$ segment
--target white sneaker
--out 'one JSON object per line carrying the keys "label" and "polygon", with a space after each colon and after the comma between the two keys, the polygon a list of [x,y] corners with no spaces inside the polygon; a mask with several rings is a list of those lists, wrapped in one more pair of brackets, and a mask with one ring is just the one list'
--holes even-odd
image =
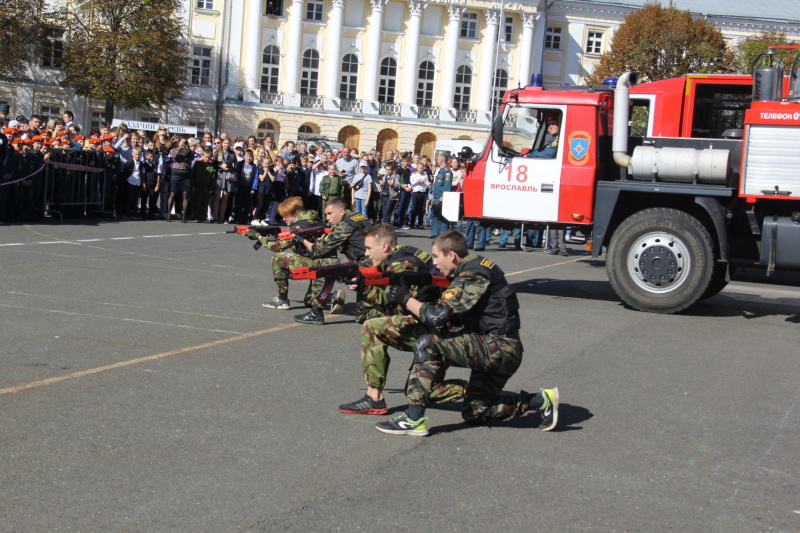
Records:
{"label": "white sneaker", "polygon": [[339,289],[335,294],[331,301],[329,314],[333,315],[342,314],[344,310],[343,306],[345,302],[345,291]]}
{"label": "white sneaker", "polygon": [[291,308],[290,301],[287,299],[281,299],[280,296],[276,296],[269,301],[262,304],[262,307],[273,309],[287,310]]}

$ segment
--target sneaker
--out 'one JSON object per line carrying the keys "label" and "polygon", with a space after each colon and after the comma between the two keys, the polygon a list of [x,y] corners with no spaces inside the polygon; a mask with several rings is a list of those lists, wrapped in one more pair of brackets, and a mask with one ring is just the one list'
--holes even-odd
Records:
{"label": "sneaker", "polygon": [[324,324],[324,317],[322,309],[314,307],[311,310],[304,314],[295,316],[294,319],[296,322],[309,324],[322,325]]}
{"label": "sneaker", "polygon": [[376,428],[380,431],[386,433],[399,435],[422,436],[427,436],[429,433],[427,426],[428,417],[423,417],[419,420],[415,421],[410,420],[407,415],[404,413],[386,421],[377,423]]}
{"label": "sneaker", "polygon": [[565,251],[564,251],[559,254],[562,256],[568,256],[568,253]]}
{"label": "sneaker", "polygon": [[340,405],[339,410],[344,413],[370,415],[382,415],[388,413],[386,406],[385,400],[375,401],[369,395],[365,395],[363,398],[347,404]]}
{"label": "sneaker", "polygon": [[344,310],[345,296],[345,292],[342,290],[338,290],[335,294],[334,298],[332,298],[330,305],[330,309],[329,313],[332,315],[342,314]]}
{"label": "sneaker", "polygon": [[279,296],[276,296],[269,301],[262,304],[262,307],[273,309],[287,310],[291,308],[289,299],[283,299]]}
{"label": "sneaker", "polygon": [[407,230],[411,229],[411,227],[407,225],[403,225],[401,229],[403,230]]}
{"label": "sneaker", "polygon": [[550,431],[556,427],[558,419],[558,409],[560,401],[558,388],[556,387],[550,389],[541,389],[541,394],[544,399],[544,404],[539,408],[542,418],[539,429],[543,431]]}

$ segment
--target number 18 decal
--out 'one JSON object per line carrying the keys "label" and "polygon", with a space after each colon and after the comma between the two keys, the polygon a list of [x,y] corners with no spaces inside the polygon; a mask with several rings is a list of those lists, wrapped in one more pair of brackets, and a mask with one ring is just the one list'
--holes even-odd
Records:
{"label": "number 18 decal", "polygon": [[[527,181],[528,177],[527,173],[529,168],[525,165],[518,165],[516,168],[516,173],[515,178],[518,183],[523,183]],[[513,165],[508,164],[507,167],[507,182],[512,182]]]}

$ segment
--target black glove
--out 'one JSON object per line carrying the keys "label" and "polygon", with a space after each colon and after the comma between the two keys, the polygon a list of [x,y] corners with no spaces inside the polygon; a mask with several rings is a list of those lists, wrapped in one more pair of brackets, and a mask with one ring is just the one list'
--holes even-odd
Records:
{"label": "black glove", "polygon": [[245,235],[248,239],[253,240],[257,240],[259,236],[259,233],[254,230],[250,229]]}
{"label": "black glove", "polygon": [[387,304],[390,306],[395,306],[400,305],[405,307],[411,296],[409,288],[403,279],[399,284],[390,286],[386,289]]}
{"label": "black glove", "polygon": [[434,302],[438,300],[441,296],[441,288],[431,285],[427,285],[417,288],[417,294],[416,299],[422,302]]}
{"label": "black glove", "polygon": [[302,236],[296,236],[292,239],[294,243],[302,248],[305,248],[305,242],[306,238]]}

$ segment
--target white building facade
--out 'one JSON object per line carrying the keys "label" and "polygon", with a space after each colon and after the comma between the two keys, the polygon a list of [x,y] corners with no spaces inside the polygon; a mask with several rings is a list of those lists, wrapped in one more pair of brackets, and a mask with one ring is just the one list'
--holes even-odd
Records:
{"label": "white building facade", "polygon": [[[609,48],[613,33],[628,13],[642,5],[644,1],[527,0],[504,2],[473,0],[184,0],[183,14],[192,63],[190,89],[166,106],[120,112],[116,118],[193,126],[202,131],[225,131],[232,135],[273,135],[279,143],[307,134],[318,134],[362,150],[402,149],[432,155],[436,140],[457,138],[480,140],[486,139],[494,110],[505,90],[528,84],[533,73],[542,73],[546,84],[579,83],[591,72],[600,55]],[[61,35],[55,29],[39,66],[31,69],[29,79],[0,87],[0,100],[11,104],[13,114],[55,116],[69,108],[86,129],[103,121],[103,103],[81,98],[58,86]],[[800,40],[800,7],[782,17],[737,14],[737,0],[726,15],[703,14],[698,8],[714,2],[678,1],[676,7],[698,13],[717,25],[732,45],[738,40],[770,29],[786,32],[789,37]]]}

